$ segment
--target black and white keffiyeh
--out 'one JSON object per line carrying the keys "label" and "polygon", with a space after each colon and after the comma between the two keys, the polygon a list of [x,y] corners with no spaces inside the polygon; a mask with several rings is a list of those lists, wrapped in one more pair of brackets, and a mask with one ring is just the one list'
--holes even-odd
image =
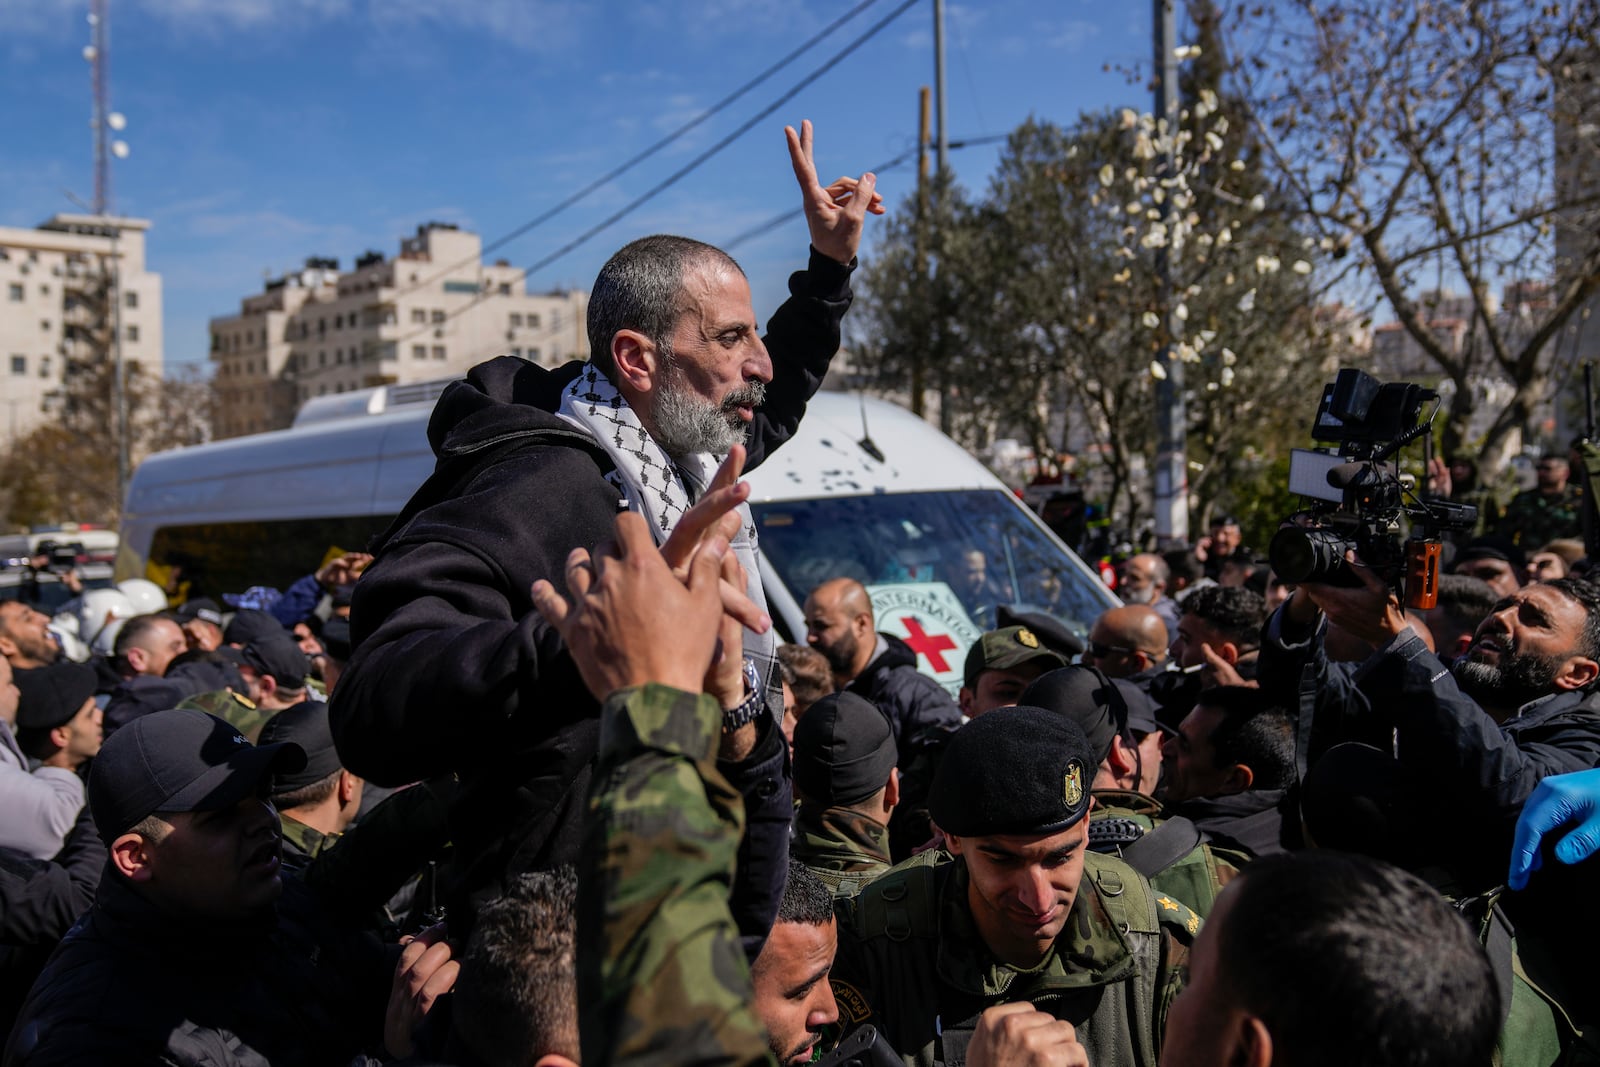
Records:
{"label": "black and white keffiyeh", "polygon": [[[593,437],[611,457],[615,468],[606,477],[623,496],[624,506],[645,516],[657,544],[663,543],[688,508],[706,489],[722,460],[707,453],[692,453],[675,463],[648,433],[624,398],[600,369],[590,363],[564,392],[557,416]],[[747,629],[744,636],[744,652],[755,664],[765,687],[769,710],[782,717],[781,684],[775,668],[776,637],[773,631],[761,636]],[[747,594],[764,613],[767,607],[756,559],[757,533],[748,504],[740,504],[741,533],[733,539],[731,547],[747,573]]]}

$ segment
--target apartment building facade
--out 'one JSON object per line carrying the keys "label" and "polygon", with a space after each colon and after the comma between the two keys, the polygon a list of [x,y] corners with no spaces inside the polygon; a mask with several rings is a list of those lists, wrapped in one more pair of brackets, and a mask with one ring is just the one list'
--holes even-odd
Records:
{"label": "apartment building facade", "polygon": [[145,267],[145,234],[151,223],[142,219],[107,216],[60,214],[33,229],[0,227],[0,436],[9,444],[60,413],[68,367],[92,367],[97,361],[115,359],[118,343],[126,366],[159,378],[163,368],[162,278]]}
{"label": "apartment building facade", "polygon": [[238,313],[210,320],[211,352],[217,401],[215,436],[223,438],[287,427],[301,404],[317,396],[460,375],[483,360],[507,354],[548,366],[587,356],[586,293],[579,291],[529,294],[520,271],[503,261],[483,264],[481,237],[448,224],[424,223],[392,257],[372,251],[356,259],[352,270],[341,271],[336,260],[311,258],[301,270],[267,282],[262,292],[243,299]]}

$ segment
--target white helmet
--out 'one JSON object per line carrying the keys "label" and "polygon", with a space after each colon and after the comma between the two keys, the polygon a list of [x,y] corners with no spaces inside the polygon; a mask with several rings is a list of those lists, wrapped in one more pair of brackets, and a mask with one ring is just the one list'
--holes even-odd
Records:
{"label": "white helmet", "polygon": [[118,583],[116,588],[131,601],[139,614],[155,613],[165,611],[168,606],[168,599],[161,587],[152,581],[140,578],[131,578]]}
{"label": "white helmet", "polygon": [[96,653],[109,655],[122,622],[140,613],[129,598],[118,589],[91,589],[84,593],[78,612],[78,636]]}

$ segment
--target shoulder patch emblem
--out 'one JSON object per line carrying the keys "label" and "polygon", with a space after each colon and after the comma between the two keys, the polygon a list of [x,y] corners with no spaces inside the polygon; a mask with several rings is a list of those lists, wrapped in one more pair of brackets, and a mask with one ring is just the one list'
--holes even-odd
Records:
{"label": "shoulder patch emblem", "polygon": [[1030,649],[1034,649],[1038,648],[1040,643],[1037,637],[1027,628],[1024,627],[1019,629],[1016,635],[1016,639],[1018,643]]}
{"label": "shoulder patch emblem", "polygon": [[1082,764],[1075,759],[1069,762],[1064,781],[1064,801],[1067,809],[1076,809],[1082,801],[1084,796],[1084,770]]}
{"label": "shoulder patch emblem", "polygon": [[1165,910],[1177,911],[1181,910],[1181,905],[1165,896],[1158,897],[1158,902]]}
{"label": "shoulder patch emblem", "polygon": [[872,1013],[871,1008],[866,999],[852,984],[835,979],[830,979],[831,988],[842,1016],[841,1022],[850,1025],[858,1024],[868,1019]]}

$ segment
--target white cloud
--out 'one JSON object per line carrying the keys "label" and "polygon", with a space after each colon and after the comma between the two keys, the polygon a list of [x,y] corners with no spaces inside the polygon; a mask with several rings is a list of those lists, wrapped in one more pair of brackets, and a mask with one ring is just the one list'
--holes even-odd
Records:
{"label": "white cloud", "polygon": [[1099,27],[1088,20],[1070,19],[1058,24],[1040,26],[1040,38],[1051,47],[1075,51],[1079,50],[1099,35]]}
{"label": "white cloud", "polygon": [[469,2],[441,2],[437,0],[368,0],[370,17],[379,26],[403,27],[436,26],[482,32],[498,41],[529,51],[551,52],[570,46],[578,40],[579,21],[584,9],[581,5],[560,0],[473,0]]}

